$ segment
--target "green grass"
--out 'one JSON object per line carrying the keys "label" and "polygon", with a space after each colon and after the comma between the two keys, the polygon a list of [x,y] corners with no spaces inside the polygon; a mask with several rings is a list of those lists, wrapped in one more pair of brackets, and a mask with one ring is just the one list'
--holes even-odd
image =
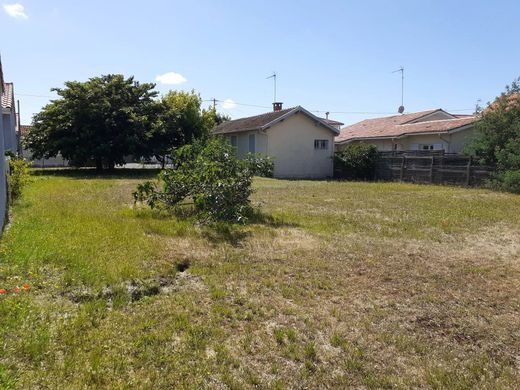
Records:
{"label": "green grass", "polygon": [[23,388],[275,388],[384,388],[487,389],[520,387],[517,332],[520,327],[520,197],[486,190],[390,183],[360,183],[256,179],[253,201],[260,211],[249,225],[199,226],[192,221],[133,206],[131,193],[139,182],[152,176],[144,171],[124,171],[114,175],[98,176],[89,171],[37,171],[19,203],[12,210],[11,221],[0,243],[0,287],[10,290],[29,282],[30,290],[0,296],[0,389]]}

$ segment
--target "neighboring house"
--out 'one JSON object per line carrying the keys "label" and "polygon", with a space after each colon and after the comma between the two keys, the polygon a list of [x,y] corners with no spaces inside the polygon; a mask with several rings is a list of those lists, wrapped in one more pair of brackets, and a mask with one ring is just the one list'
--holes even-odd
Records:
{"label": "neighboring house", "polygon": [[16,114],[13,83],[3,83],[4,90],[1,101],[2,113],[3,131],[4,147],[6,151],[9,150],[15,153],[18,153],[18,140],[16,130]]}
{"label": "neighboring house", "polygon": [[448,153],[461,153],[468,142],[472,140],[474,133],[474,125],[477,119],[474,115],[457,115],[451,114],[441,109],[426,111],[366,120],[343,128],[335,140],[335,148],[340,151],[346,144],[362,142],[375,145],[379,151],[442,150]]}
{"label": "neighboring house", "polygon": [[261,153],[274,158],[274,176],[281,178],[322,178],[333,177],[333,167],[334,137],[339,134],[338,128],[332,125],[325,119],[317,117],[300,106],[282,110],[282,103],[273,103],[274,111],[259,115],[225,122],[216,127],[213,131],[214,134],[226,137],[235,148],[238,156],[243,157],[249,153]]}
{"label": "neighboring house", "polygon": [[[4,121],[0,119],[0,134],[3,136],[0,136],[0,232],[3,230],[4,224],[7,219],[7,182],[6,173],[8,168],[6,162],[4,144]],[[0,58],[0,96],[3,103],[4,100],[4,82],[2,64]],[[2,106],[2,112],[3,110],[3,104]]]}
{"label": "neighboring house", "polygon": [[32,127],[31,125],[20,125],[20,135],[22,147],[21,153],[23,158],[32,162],[32,166],[40,168],[51,167],[64,167],[68,166],[68,161],[63,158],[60,153],[58,156],[49,158],[41,159],[33,159],[32,154],[29,150],[23,148],[23,140],[26,135],[31,131]]}

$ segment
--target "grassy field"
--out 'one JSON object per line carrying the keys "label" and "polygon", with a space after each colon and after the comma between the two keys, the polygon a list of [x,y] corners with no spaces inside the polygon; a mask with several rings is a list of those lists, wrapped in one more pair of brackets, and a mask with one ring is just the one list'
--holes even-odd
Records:
{"label": "grassy field", "polygon": [[[520,196],[482,190],[390,183],[357,183],[256,179],[254,201],[262,212],[247,226],[200,227],[191,221],[133,207],[131,192],[149,174],[138,172],[102,177],[81,173],[37,174],[12,212],[11,222],[0,243],[0,286],[9,292],[0,296],[0,388],[82,389],[89,388],[153,389],[168,388],[385,388],[482,389],[520,388]],[[14,287],[29,283],[31,289],[12,294]]]}

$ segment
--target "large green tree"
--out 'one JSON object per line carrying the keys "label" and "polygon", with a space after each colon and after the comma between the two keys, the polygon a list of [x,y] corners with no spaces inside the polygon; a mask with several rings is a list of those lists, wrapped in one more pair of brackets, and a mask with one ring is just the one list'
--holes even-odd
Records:
{"label": "large green tree", "polygon": [[229,118],[217,113],[215,109],[201,109],[202,101],[200,97],[193,89],[191,92],[179,91],[171,91],[162,97],[161,102],[161,112],[158,117],[153,134],[149,142],[150,154],[155,156],[159,161],[164,162],[164,157],[170,154],[172,150],[187,144],[191,143],[196,139],[202,139],[207,138],[212,128],[221,123]]}
{"label": "large green tree", "polygon": [[123,164],[125,156],[132,155],[140,156],[147,153],[149,139],[153,136],[155,119],[160,111],[160,106],[154,98],[158,95],[154,90],[155,84],[136,82],[133,77],[126,78],[118,73],[92,78],[85,82],[70,81],[65,83],[65,88],[54,88],[59,98],[46,105],[41,112],[33,116],[33,130],[25,138],[25,146],[32,151],[35,158],[46,158],[55,156],[60,153],[75,166],[83,166],[94,163],[97,169],[112,168],[117,164]]}

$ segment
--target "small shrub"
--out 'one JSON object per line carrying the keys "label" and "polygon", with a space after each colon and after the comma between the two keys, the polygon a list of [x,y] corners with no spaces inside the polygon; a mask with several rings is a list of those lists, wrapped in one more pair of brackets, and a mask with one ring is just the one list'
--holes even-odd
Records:
{"label": "small shrub", "polygon": [[520,170],[514,170],[510,171],[507,171],[499,175],[500,188],[506,191],[518,194],[520,194]]}
{"label": "small shrub", "polygon": [[254,176],[269,177],[273,177],[274,167],[274,161],[271,157],[263,155],[259,153],[254,154],[248,153],[245,159],[248,163],[252,173]]}
{"label": "small shrub", "polygon": [[8,178],[9,198],[11,202],[13,202],[20,198],[23,189],[29,181],[29,173],[30,163],[22,159],[10,158],[9,161],[9,173]]}
{"label": "small shrub", "polygon": [[[133,195],[136,202],[147,203],[151,208],[160,207],[172,208],[177,207],[186,199],[191,198],[196,213],[201,221],[224,221],[244,223],[252,211],[249,198],[252,192],[252,183],[253,171],[248,160],[241,160],[237,158],[232,150],[232,146],[220,139],[214,139],[205,144],[199,142],[181,147],[172,154],[173,168],[162,171],[159,177],[159,183],[146,182],[139,185]],[[157,189],[162,183],[162,190]]]}
{"label": "small shrub", "polygon": [[349,144],[341,151],[336,153],[334,157],[335,166],[340,178],[359,180],[369,180],[374,178],[376,164],[378,156],[377,149],[374,145],[360,143],[358,144]]}

